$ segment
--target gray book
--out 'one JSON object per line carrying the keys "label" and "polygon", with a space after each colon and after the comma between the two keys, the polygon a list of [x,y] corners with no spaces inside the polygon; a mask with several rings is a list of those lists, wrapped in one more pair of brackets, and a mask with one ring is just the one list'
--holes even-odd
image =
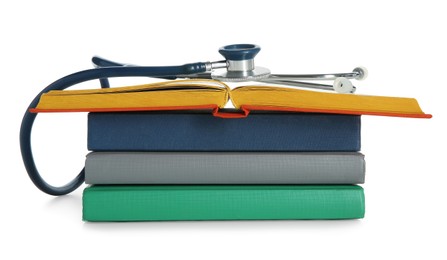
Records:
{"label": "gray book", "polygon": [[365,163],[363,154],[356,152],[314,152],[310,153],[296,152],[279,153],[259,152],[172,152],[92,152],[87,155],[85,169],[85,180],[87,184],[355,184],[364,183],[365,175]]}

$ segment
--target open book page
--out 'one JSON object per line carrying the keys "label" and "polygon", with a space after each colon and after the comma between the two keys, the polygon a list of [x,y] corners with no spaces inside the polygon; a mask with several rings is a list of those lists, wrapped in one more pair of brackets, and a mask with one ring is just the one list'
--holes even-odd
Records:
{"label": "open book page", "polygon": [[150,84],[126,87],[99,89],[52,91],[43,94],[36,108],[37,112],[43,112],[41,110],[58,110],[87,111],[113,108],[114,109],[148,108],[179,107],[200,106],[213,104],[223,108],[229,99],[229,87],[222,82],[210,80],[179,80],[177,81],[169,81]]}
{"label": "open book page", "polygon": [[344,114],[363,114],[393,116],[416,117],[432,117],[423,113],[416,99],[410,98],[374,96],[351,94],[330,93],[280,87],[264,86],[244,86],[233,89],[230,94],[230,99],[236,108],[244,108],[252,110],[275,110],[305,112],[339,113]]}

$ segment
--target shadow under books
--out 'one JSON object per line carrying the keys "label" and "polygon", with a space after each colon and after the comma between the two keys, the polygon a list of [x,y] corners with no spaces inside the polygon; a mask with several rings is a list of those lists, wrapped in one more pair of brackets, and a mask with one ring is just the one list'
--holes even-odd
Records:
{"label": "shadow under books", "polygon": [[277,231],[302,230],[333,230],[359,227],[362,223],[362,219],[349,219],[345,220],[261,220],[219,221],[164,221],[142,222],[84,222],[83,229],[90,231],[102,232],[126,230],[131,231],[193,231],[208,230],[233,232],[234,231],[251,231],[256,232],[260,230],[265,231],[273,230]]}
{"label": "shadow under books", "polygon": [[63,215],[63,216],[68,218],[73,217],[77,218],[78,222],[81,218],[82,206],[82,198],[80,194],[74,193],[68,195],[55,197],[48,200],[48,201],[45,205],[46,209],[53,214]]}

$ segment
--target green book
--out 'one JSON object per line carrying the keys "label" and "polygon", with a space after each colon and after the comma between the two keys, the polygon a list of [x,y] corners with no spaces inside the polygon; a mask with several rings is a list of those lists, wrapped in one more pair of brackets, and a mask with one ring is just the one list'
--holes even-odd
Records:
{"label": "green book", "polygon": [[349,219],[364,218],[364,195],[363,190],[360,186],[352,185],[126,185],[94,185],[85,189],[83,195],[83,220],[88,221],[163,221],[186,220],[277,220],[300,219]]}

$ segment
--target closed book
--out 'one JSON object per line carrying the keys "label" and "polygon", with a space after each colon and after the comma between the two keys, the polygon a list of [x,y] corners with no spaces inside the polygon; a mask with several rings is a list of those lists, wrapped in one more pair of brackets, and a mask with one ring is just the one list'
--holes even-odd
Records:
{"label": "closed book", "polygon": [[133,112],[111,113],[89,113],[88,120],[88,149],[94,151],[232,151],[289,151],[360,151],[360,116],[352,115],[324,114],[296,113],[253,113],[244,118],[221,118],[212,116],[209,112],[166,112]]}
{"label": "closed book", "polygon": [[365,163],[363,154],[355,152],[315,152],[311,153],[297,152],[244,152],[150,152],[92,152],[87,155],[85,167],[85,181],[89,184],[354,184],[363,183],[365,178]]}
{"label": "closed book", "polygon": [[85,189],[83,195],[83,220],[88,221],[160,221],[183,220],[275,220],[298,219],[350,219],[363,218],[365,209],[363,188],[353,185],[259,185],[202,185],[198,186],[190,185],[94,185]]}

